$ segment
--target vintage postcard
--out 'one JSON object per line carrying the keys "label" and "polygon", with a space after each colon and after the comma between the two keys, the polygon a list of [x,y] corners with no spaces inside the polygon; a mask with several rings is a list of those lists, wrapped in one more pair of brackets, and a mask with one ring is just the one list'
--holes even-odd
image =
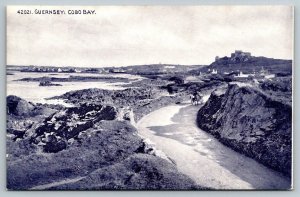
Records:
{"label": "vintage postcard", "polygon": [[294,10],[292,6],[7,6],[7,64],[6,68],[7,86],[7,123],[6,144],[7,190],[289,190],[293,189],[292,144],[292,99],[294,26]]}

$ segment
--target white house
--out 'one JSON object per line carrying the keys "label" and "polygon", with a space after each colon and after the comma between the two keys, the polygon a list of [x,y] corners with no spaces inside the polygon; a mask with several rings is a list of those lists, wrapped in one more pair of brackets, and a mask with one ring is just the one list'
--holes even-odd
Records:
{"label": "white house", "polygon": [[275,74],[267,74],[269,75],[265,75],[264,78],[267,79],[271,79],[275,77]]}
{"label": "white house", "polygon": [[213,69],[211,74],[217,74],[217,70]]}
{"label": "white house", "polygon": [[240,73],[236,76],[233,77],[238,78],[248,78],[249,76],[249,74],[244,74],[241,70]]}

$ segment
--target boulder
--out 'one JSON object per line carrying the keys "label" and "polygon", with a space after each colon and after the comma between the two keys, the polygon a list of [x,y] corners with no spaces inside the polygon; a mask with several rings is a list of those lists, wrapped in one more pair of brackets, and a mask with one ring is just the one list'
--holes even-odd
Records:
{"label": "boulder", "polygon": [[30,103],[24,100],[19,97],[11,95],[7,97],[7,114],[18,116],[26,116],[30,115],[32,111],[35,107],[32,103]]}

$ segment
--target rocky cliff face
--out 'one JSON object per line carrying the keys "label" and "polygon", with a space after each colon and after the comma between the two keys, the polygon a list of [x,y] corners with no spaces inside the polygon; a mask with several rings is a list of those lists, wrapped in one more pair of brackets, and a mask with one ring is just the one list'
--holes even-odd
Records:
{"label": "rocky cliff face", "polygon": [[277,100],[257,89],[249,87],[240,87],[236,85],[229,85],[228,89],[224,92],[213,92],[208,101],[199,111],[197,117],[197,122],[200,128],[212,134],[222,142],[235,150],[255,159],[260,162],[274,169],[282,172],[290,176],[291,174],[291,151],[292,109],[290,105]]}

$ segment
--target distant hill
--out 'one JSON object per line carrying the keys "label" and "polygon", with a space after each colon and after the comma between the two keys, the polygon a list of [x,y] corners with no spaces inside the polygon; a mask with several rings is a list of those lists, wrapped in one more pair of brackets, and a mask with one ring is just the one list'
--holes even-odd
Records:
{"label": "distant hill", "polygon": [[168,64],[149,64],[145,65],[137,65],[118,67],[65,67],[43,66],[32,66],[34,65],[25,66],[7,65],[7,70],[10,71],[14,71],[37,72],[58,72],[58,68],[64,71],[65,72],[73,72],[77,71],[97,73],[98,72],[103,73],[105,70],[105,73],[128,73],[132,74],[151,75],[164,74],[181,73],[185,73],[191,70],[203,68],[205,66],[201,65],[188,65]]}
{"label": "distant hill", "polygon": [[205,66],[201,65],[184,65],[166,64],[151,64],[149,65],[138,65],[132,66],[122,67],[127,73],[138,74],[150,75],[153,74],[162,74],[181,73],[185,73],[191,70],[203,68]]}
{"label": "distant hill", "polygon": [[45,70],[45,72],[54,72],[59,68],[64,69],[68,69],[64,72],[75,72],[75,70],[84,72],[117,73],[124,73],[146,75],[173,74],[182,74],[189,73],[187,74],[197,75],[201,72],[211,72],[212,70],[216,70],[221,74],[225,72],[229,73],[242,71],[244,73],[249,73],[258,72],[262,70],[262,69],[273,74],[292,75],[292,60],[274,59],[272,58],[251,56],[251,53],[237,50],[228,57],[227,56],[220,58],[217,56],[214,62],[209,65],[190,65],[168,64],[157,64],[137,65],[118,67],[75,67],[65,67],[43,66],[17,66],[7,65],[7,70],[22,70],[27,69],[31,70],[34,68],[40,70]]}
{"label": "distant hill", "polygon": [[279,74],[291,74],[292,72],[292,60],[274,59],[260,56],[260,57],[251,56],[251,54],[246,52],[239,51],[235,51],[235,53],[232,53],[230,58],[226,56],[222,58],[216,57],[216,60],[204,69],[205,70],[211,69],[210,70],[214,69],[221,73],[228,72],[232,72],[241,71],[247,73],[257,72],[263,69],[272,73]]}
{"label": "distant hill", "polygon": [[217,61],[218,62],[214,62],[206,68],[215,69],[219,70],[217,71],[225,72],[238,71],[236,70],[242,71],[247,73],[256,71],[256,72],[262,69],[266,70],[272,73],[278,74],[279,73],[287,73],[291,74],[292,72],[292,60],[287,60],[277,59],[262,57],[253,57],[252,59],[246,62],[235,62],[225,61],[221,63]]}

